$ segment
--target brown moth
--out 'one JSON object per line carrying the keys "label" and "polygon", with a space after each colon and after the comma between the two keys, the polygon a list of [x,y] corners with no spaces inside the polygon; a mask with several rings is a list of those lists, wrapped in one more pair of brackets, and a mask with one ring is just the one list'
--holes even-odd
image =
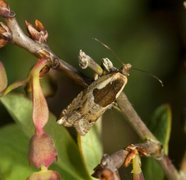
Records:
{"label": "brown moth", "polygon": [[[103,75],[96,80],[92,83],[85,89],[78,94],[77,96],[67,108],[62,111],[60,119],[56,123],[61,124],[67,127],[71,127],[72,126],[76,128],[77,132],[81,135],[85,135],[98,119],[100,117],[101,117],[106,110],[112,107],[115,102],[115,101],[123,90],[127,82],[128,78],[127,79],[129,69],[131,68],[131,64],[124,64],[122,68],[119,70],[113,67],[105,67],[108,72],[107,74]],[[113,64],[107,59],[103,59],[106,63],[107,64]]]}

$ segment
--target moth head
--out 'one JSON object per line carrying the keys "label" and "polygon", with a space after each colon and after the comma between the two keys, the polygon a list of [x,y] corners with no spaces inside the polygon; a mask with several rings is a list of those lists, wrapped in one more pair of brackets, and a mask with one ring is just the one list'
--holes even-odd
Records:
{"label": "moth head", "polygon": [[123,65],[120,70],[120,71],[123,75],[128,76],[130,75],[129,72],[132,67],[132,65],[128,63],[129,64],[123,64]]}

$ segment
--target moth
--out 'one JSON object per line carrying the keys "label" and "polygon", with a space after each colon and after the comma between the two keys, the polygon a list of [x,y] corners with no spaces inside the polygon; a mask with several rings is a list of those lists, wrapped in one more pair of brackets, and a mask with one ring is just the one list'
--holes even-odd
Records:
{"label": "moth", "polygon": [[74,127],[80,135],[85,135],[89,130],[104,113],[108,109],[114,105],[115,101],[123,90],[128,81],[129,71],[132,65],[128,64],[124,64],[121,69],[117,69],[113,66],[111,61],[106,57],[103,61],[103,66],[106,70],[106,74],[103,75],[93,82],[85,89],[78,94],[68,106],[67,108],[63,110],[59,119],[56,123],[63,125],[67,127]]}

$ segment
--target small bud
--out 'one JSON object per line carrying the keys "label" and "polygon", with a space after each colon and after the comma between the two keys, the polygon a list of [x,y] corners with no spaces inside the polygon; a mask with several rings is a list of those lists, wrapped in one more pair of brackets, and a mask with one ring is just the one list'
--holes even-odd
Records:
{"label": "small bud", "polygon": [[0,48],[5,46],[10,40],[11,42],[12,36],[12,35],[9,29],[4,23],[0,22]]}
{"label": "small bud", "polygon": [[128,151],[128,154],[125,159],[124,164],[125,167],[128,167],[129,165],[136,156],[138,153],[138,152],[135,145],[132,144],[130,145],[125,149]]}
{"label": "small bud", "polygon": [[0,48],[4,47],[8,42],[7,40],[3,39],[0,38]]}
{"label": "small bud", "polygon": [[15,17],[15,13],[12,11],[10,9],[7,2],[4,0],[0,0],[0,16],[7,18],[10,18]]}
{"label": "small bud", "polygon": [[25,22],[27,29],[27,30],[29,34],[32,39],[39,42],[40,43],[46,42],[48,37],[48,32],[46,30],[44,26],[39,20],[35,20],[35,26],[34,26],[27,21],[25,21]]}
{"label": "small bud", "polygon": [[0,0],[0,7],[3,8],[8,8],[8,5],[6,1],[4,0]]}
{"label": "small bud", "polygon": [[6,71],[2,63],[0,61],[0,92],[2,92],[7,86],[8,81],[7,83],[8,80],[7,79]]}
{"label": "small bud", "polygon": [[34,28],[32,24],[31,24],[27,21],[25,21],[25,22],[27,29],[27,30],[29,34],[32,39],[38,41],[39,39],[38,35],[39,36],[40,36],[38,31]]}
{"label": "small bud", "polygon": [[27,178],[27,180],[61,180],[61,177],[59,173],[55,171],[45,169],[43,170],[42,170],[38,172],[33,173],[32,175]]}
{"label": "small bud", "polygon": [[2,22],[0,22],[0,36],[3,37],[8,40],[12,38],[11,32],[10,31],[8,27]]}
{"label": "small bud", "polygon": [[133,168],[132,172],[133,174],[133,180],[144,180],[143,171],[142,173],[141,166],[141,162],[140,158],[138,154],[135,154],[137,155],[133,158],[132,162]]}
{"label": "small bud", "polygon": [[43,166],[48,167],[55,161],[56,161],[57,157],[57,152],[53,140],[48,134],[44,133],[42,135],[38,135],[36,134],[31,138],[29,150],[29,162],[36,167],[39,168]]}
{"label": "small bud", "polygon": [[42,32],[46,31],[45,27],[44,26],[41,21],[40,22],[37,18],[35,21],[35,26],[38,31],[44,31]]}

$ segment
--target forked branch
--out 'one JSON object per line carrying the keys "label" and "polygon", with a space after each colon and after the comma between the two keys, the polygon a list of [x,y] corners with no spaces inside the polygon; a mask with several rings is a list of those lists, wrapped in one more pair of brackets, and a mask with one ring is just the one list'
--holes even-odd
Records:
{"label": "forked branch", "polygon": [[[11,33],[11,42],[23,48],[32,54],[38,57],[43,57],[49,60],[53,69],[62,71],[67,76],[78,84],[85,87],[91,82],[87,80],[86,76],[82,75],[78,70],[57,56],[49,47],[45,42],[39,42],[34,40],[25,34],[17,22],[15,15],[10,11],[8,6],[6,7],[0,7],[0,15],[4,17],[6,25]],[[143,122],[135,110],[132,106],[127,97],[123,92],[117,100],[119,106],[123,115],[127,117],[128,121],[134,129],[139,136],[144,140],[150,140],[157,147],[161,153],[153,154],[154,158],[158,159],[167,177],[171,180],[181,180],[180,176],[178,172],[167,156],[165,156],[161,148],[162,148],[160,143],[150,131]],[[95,68],[100,70],[97,65],[95,66],[96,63],[91,63]]]}

